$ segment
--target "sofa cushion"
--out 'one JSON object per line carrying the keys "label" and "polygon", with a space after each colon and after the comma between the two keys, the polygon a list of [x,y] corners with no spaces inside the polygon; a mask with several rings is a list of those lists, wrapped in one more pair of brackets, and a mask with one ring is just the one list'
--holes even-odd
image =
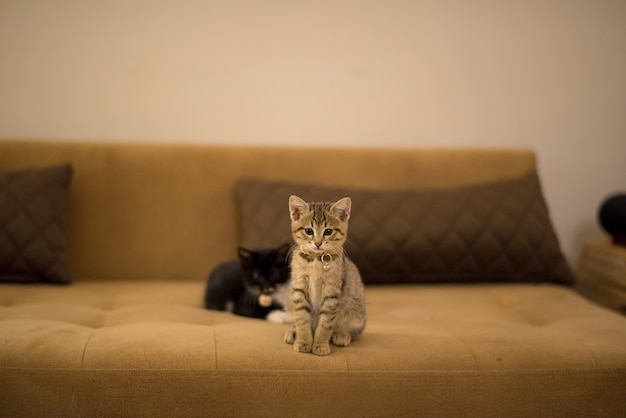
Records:
{"label": "sofa cushion", "polygon": [[360,269],[365,283],[488,282],[550,282],[571,284],[574,278],[560,250],[557,238],[552,226],[536,172],[513,179],[450,189],[390,190],[372,190],[341,188],[267,181],[243,180],[237,184],[243,239],[242,245],[249,248],[273,246],[290,239],[287,204],[290,194],[298,194],[306,200],[334,200],[348,195],[354,200],[346,251]]}
{"label": "sofa cushion", "polygon": [[72,166],[68,164],[55,166],[0,172],[0,282],[18,282],[25,283],[36,282],[67,283],[71,281],[69,270],[65,258],[65,246],[66,242],[65,225],[68,191],[72,175]]}
{"label": "sofa cushion", "polygon": [[626,369],[626,320],[585,299],[567,287],[555,285],[502,284],[369,286],[368,291],[368,325],[363,335],[348,347],[333,347],[330,355],[322,358],[297,352],[282,340],[287,326],[202,308],[203,281],[78,281],[70,287],[5,285],[0,292],[0,417],[79,416],[427,416],[473,416],[471,405],[489,403],[489,416],[623,416]]}

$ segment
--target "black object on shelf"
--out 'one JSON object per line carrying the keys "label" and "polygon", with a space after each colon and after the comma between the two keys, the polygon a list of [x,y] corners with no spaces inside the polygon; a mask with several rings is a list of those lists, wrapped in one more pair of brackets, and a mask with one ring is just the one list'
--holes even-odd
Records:
{"label": "black object on shelf", "polygon": [[611,235],[613,242],[617,245],[626,246],[626,194],[617,194],[610,196],[601,204],[598,215],[599,221],[601,225],[608,234]]}

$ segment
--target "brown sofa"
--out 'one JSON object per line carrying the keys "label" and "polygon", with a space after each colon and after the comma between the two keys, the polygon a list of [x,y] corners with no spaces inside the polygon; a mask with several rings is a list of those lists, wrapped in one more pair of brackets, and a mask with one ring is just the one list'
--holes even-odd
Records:
{"label": "brown sofa", "polygon": [[[22,258],[49,256],[44,264],[21,267],[4,256],[4,283],[0,283],[0,416],[491,416],[495,417],[622,416],[626,410],[626,318],[584,299],[569,286],[571,279],[532,179],[530,197],[521,196],[532,216],[509,227],[499,214],[518,207],[505,199],[468,201],[475,196],[497,196],[514,187],[526,190],[516,179],[536,173],[535,155],[530,150],[380,149],[340,149],[13,140],[0,140],[0,221],[8,225],[6,204],[24,189],[54,192],[50,211],[40,201],[31,209],[54,227],[43,227],[50,248],[37,247]],[[259,245],[273,232],[284,238],[290,233],[273,226],[264,234],[263,225],[280,225],[289,215],[281,194],[290,189],[284,182],[300,183],[293,188],[314,194],[352,192],[362,200],[354,199],[349,253],[363,268],[368,304],[368,322],[363,336],[347,348],[336,348],[326,357],[298,353],[282,341],[285,325],[203,309],[205,278],[218,262],[234,259],[238,244]],[[411,213],[402,202],[431,207],[430,200],[441,202],[441,208],[475,207],[477,216],[490,218],[476,230],[492,229],[494,238],[456,245],[475,223],[462,212],[446,226],[428,214],[423,228],[412,228]],[[0,248],[14,243],[8,233],[22,233],[24,221],[38,215],[18,216],[12,208],[10,226],[0,227]],[[55,165],[55,186],[36,177],[27,186],[16,179]],[[517,242],[507,256],[508,264],[483,261],[483,254],[497,254],[511,242]],[[499,242],[498,233],[512,228],[515,239]],[[482,249],[462,263],[458,255],[475,249]],[[404,220],[384,223],[397,212],[405,212]],[[398,209],[389,211],[389,205],[366,205],[396,201]],[[532,244],[517,248],[520,234]]]}

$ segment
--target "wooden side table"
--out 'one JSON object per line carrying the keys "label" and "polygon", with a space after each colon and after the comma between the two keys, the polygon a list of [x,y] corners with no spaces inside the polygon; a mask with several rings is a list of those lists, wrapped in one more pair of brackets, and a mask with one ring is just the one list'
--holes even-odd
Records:
{"label": "wooden side table", "polygon": [[626,247],[619,246],[611,243],[608,239],[606,240],[588,240],[583,248],[576,271],[576,288],[580,293],[597,302],[626,315]]}

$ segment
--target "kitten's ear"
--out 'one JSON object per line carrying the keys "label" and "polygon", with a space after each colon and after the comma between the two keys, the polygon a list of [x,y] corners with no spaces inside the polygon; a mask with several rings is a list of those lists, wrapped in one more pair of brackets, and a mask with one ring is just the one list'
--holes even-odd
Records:
{"label": "kitten's ear", "polygon": [[350,216],[351,210],[351,201],[350,197],[344,197],[336,202],[331,206],[331,210],[337,215],[342,222],[347,222]]}
{"label": "kitten's ear", "polygon": [[243,268],[246,269],[252,265],[253,263],[253,257],[252,252],[242,247],[239,247],[238,251],[238,255],[240,260],[240,262]]}
{"label": "kitten's ear", "polygon": [[301,198],[295,195],[291,195],[289,199],[289,205],[290,217],[292,221],[298,221],[301,217],[309,208],[308,204]]}

